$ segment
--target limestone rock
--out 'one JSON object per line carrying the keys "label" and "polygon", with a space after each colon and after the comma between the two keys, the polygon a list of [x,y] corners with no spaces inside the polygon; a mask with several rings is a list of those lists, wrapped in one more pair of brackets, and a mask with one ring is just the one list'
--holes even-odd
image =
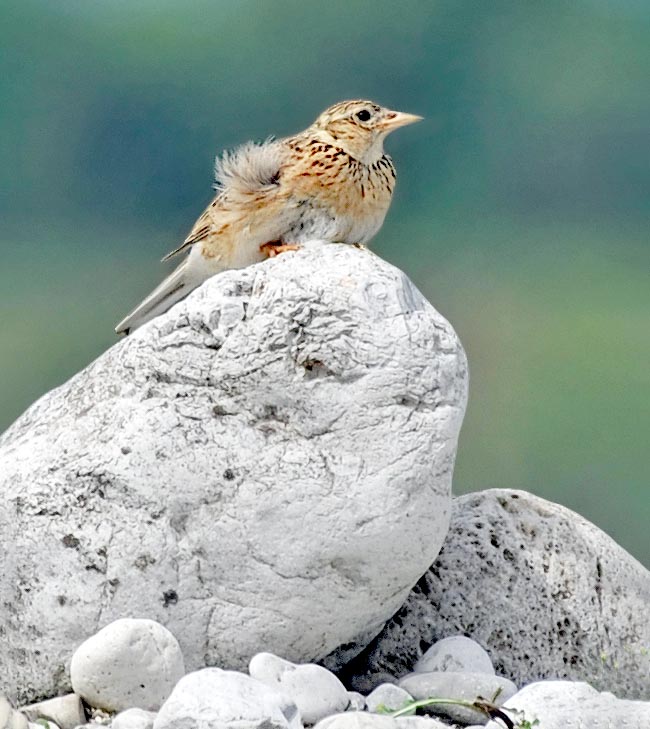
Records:
{"label": "limestone rock", "polygon": [[414,672],[454,671],[484,673],[494,675],[495,671],[490,658],[486,651],[476,642],[464,636],[450,636],[437,642],[428,649],[416,663],[414,667]]}
{"label": "limestone rock", "polygon": [[650,573],[597,527],[570,510],[522,491],[491,490],[455,498],[449,535],[438,559],[415,587],[406,602],[372,645],[346,669],[351,686],[365,692],[388,673],[399,677],[416,664],[426,646],[446,636],[463,633],[477,641],[493,658],[496,671],[521,685],[547,677],[582,680],[626,698],[650,698],[650,623],[647,619],[647,607],[650,602]]}
{"label": "limestone rock", "polygon": [[[517,688],[510,680],[484,673],[476,673],[447,671],[445,672],[411,673],[399,680],[399,686],[404,689],[418,701],[434,697],[438,698],[473,702],[480,698],[493,701],[498,707],[517,692]],[[425,708],[425,712],[447,717],[451,720],[465,724],[472,724],[485,718],[485,713],[471,708],[450,704],[438,703]]]}
{"label": "limestone rock", "polygon": [[28,725],[28,720],[24,714],[14,710],[8,700],[4,697],[0,695],[0,729],[27,729]]}
{"label": "limestone rock", "polygon": [[328,717],[317,724],[315,729],[450,729],[449,724],[431,718],[415,716],[392,718],[388,716],[364,712],[350,712],[343,714],[339,714]]}
{"label": "limestone rock", "polygon": [[239,669],[259,650],[277,651],[293,661],[315,661],[345,642],[360,648],[404,602],[411,588],[436,557],[448,527],[452,470],[467,391],[467,362],[456,334],[402,273],[368,251],[344,245],[314,244],[248,268],[215,276],[168,312],[121,341],[75,377],[37,402],[0,439],[0,530],[3,557],[0,584],[4,670],[0,672],[0,691],[24,701],[67,690],[66,664],[79,640],[116,618],[149,616],[166,626],[179,640],[189,671],[206,664]]}
{"label": "limestone rock", "polygon": [[240,729],[302,729],[299,711],[292,701],[278,691],[242,673],[214,668],[207,668],[187,675],[180,680],[154,720],[154,729],[215,729],[233,727]]}
{"label": "limestone rock", "polygon": [[178,642],[171,632],[154,620],[126,618],[114,621],[83,642],[76,650],[72,658],[70,673],[73,688],[90,706],[117,712],[132,708],[156,711],[168,697],[177,682],[185,673],[183,657]]}
{"label": "limestone rock", "polygon": [[322,666],[311,664],[298,665],[269,653],[260,653],[252,658],[249,667],[249,672],[252,677],[280,691],[294,701],[300,713],[303,723],[310,725],[316,723],[327,716],[344,711],[351,702],[347,690],[336,676]]}
{"label": "limestone rock", "polygon": [[[402,688],[392,683],[384,683],[373,690],[366,698],[366,704],[368,712],[384,714],[400,710],[413,701],[413,697],[406,691]],[[416,709],[414,709],[408,713],[415,714]]]}
{"label": "limestone rock", "polygon": [[365,697],[361,693],[353,691],[348,691],[349,704],[346,710],[349,711],[363,711],[366,707],[366,701]]}
{"label": "limestone rock", "polygon": [[25,714],[29,721],[35,722],[39,719],[44,719],[56,723],[60,729],[72,729],[86,722],[86,715],[80,697],[76,694],[72,693],[29,705],[20,707],[20,711]]}
{"label": "limestone rock", "polygon": [[[512,710],[511,717],[519,722],[524,719],[531,723],[537,720],[539,729],[566,729],[570,727],[587,727],[595,729],[650,729],[650,703],[619,699],[609,692],[600,693],[584,682],[555,681],[544,681],[529,684],[505,702],[503,708]],[[502,722],[490,721],[484,729],[502,729]]]}
{"label": "limestone rock", "polygon": [[131,708],[120,713],[112,720],[110,729],[152,729],[154,721],[156,717],[156,713],[136,708]]}

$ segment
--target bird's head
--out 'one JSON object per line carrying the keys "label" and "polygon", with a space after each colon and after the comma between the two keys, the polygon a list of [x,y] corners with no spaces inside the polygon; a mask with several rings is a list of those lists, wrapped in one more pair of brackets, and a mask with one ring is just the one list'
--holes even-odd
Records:
{"label": "bird's head", "polygon": [[372,163],[383,155],[383,141],[389,133],[400,127],[420,121],[422,117],[402,112],[394,111],[369,101],[355,100],[337,103],[324,111],[316,120],[310,128],[319,138],[343,149],[355,158],[367,164]]}

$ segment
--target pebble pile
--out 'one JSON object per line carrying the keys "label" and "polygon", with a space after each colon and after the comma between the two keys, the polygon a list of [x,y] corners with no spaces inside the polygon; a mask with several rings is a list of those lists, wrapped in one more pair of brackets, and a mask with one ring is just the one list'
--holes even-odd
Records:
{"label": "pebble pile", "polygon": [[185,673],[181,648],[169,630],[155,621],[143,619],[120,619],[108,625],[80,645],[71,659],[71,680],[74,693],[14,709],[5,698],[0,698],[0,729],[214,729],[301,729],[309,725],[322,729],[444,729],[465,727],[565,729],[568,725],[605,729],[623,726],[650,729],[650,703],[618,699],[610,693],[600,693],[585,683],[565,681],[541,681],[518,689],[510,680],[496,675],[489,654],[473,640],[459,635],[440,640],[426,651],[408,675],[377,686],[367,696],[346,689],[342,682],[328,669],[316,664],[296,664],[267,652],[251,657],[248,673],[212,667]]}

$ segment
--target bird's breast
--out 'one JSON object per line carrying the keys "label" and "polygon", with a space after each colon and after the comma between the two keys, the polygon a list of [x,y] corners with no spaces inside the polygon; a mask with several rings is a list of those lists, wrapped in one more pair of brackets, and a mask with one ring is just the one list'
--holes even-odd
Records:
{"label": "bird's breast", "polygon": [[395,173],[390,159],[386,156],[369,165],[360,162],[340,150],[321,145],[315,147],[315,154],[306,154],[301,149],[296,162],[284,177],[283,183],[296,208],[295,222],[287,233],[287,241],[291,236],[297,242],[320,237],[331,240],[354,243],[367,242],[380,228],[391,201],[395,180]]}

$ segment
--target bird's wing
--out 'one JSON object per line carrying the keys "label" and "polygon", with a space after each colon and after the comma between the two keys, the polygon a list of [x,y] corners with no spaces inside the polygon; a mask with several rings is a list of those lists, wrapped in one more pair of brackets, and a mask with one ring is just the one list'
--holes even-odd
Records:
{"label": "bird's wing", "polygon": [[223,217],[227,217],[241,207],[253,201],[263,204],[265,198],[272,196],[278,189],[281,170],[289,151],[284,142],[269,139],[259,144],[249,142],[216,158],[215,166],[215,184],[218,194],[195,223],[189,234],[180,246],[161,259],[165,261],[190,247],[196,243],[218,233]]}

